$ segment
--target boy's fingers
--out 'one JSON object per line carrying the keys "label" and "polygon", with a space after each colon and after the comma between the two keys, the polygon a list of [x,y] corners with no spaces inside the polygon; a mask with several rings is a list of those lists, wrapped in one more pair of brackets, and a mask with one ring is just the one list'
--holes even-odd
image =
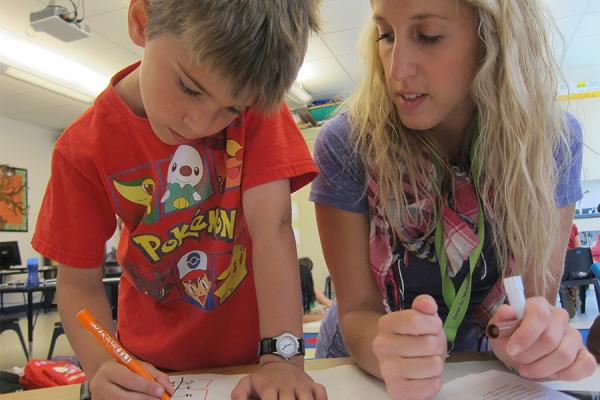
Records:
{"label": "boy's fingers", "polygon": [[165,388],[165,389],[171,396],[174,392],[174,389],[171,384],[168,375],[162,373],[156,377],[156,381]]}
{"label": "boy's fingers", "polygon": [[321,384],[315,383],[312,388],[312,392],[315,400],[327,400],[327,393],[325,387]]}
{"label": "boy's fingers", "polygon": [[131,391],[146,394],[155,397],[159,397],[163,395],[166,389],[160,384],[149,380],[131,371],[126,367],[120,364],[118,364],[111,368],[106,370],[106,375],[109,380],[127,391]]}
{"label": "boy's fingers", "polygon": [[231,400],[244,400],[249,399],[253,392],[252,387],[252,383],[249,375],[240,380],[236,386],[233,390],[231,394]]}
{"label": "boy's fingers", "polygon": [[153,376],[157,383],[164,387],[167,393],[173,394],[174,390],[170,382],[168,375],[161,371],[151,364],[141,361],[140,361],[145,369]]}

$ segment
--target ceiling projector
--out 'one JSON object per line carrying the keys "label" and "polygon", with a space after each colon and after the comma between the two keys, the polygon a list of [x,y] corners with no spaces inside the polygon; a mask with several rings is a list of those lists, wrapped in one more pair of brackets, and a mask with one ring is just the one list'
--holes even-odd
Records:
{"label": "ceiling projector", "polygon": [[52,4],[40,11],[30,13],[30,25],[37,31],[43,31],[65,42],[69,42],[89,37],[90,33],[89,27],[69,17],[70,12],[65,7],[53,5]]}

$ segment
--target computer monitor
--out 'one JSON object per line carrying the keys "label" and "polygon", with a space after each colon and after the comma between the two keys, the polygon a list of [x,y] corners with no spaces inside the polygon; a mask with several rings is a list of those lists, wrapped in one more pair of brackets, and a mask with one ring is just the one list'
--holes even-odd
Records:
{"label": "computer monitor", "polygon": [[21,261],[19,249],[17,241],[11,241],[7,242],[0,242],[0,269],[4,269],[8,268],[12,266],[21,265]]}

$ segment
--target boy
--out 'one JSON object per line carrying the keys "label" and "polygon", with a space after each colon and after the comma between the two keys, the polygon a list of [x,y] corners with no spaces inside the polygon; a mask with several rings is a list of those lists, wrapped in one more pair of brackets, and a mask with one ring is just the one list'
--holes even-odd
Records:
{"label": "boy", "polygon": [[[284,398],[325,398],[324,389],[303,372],[300,290],[294,240],[290,222],[290,193],[308,183],[317,173],[304,142],[285,106],[277,104],[294,79],[302,62],[310,29],[316,29],[317,0],[131,0],[128,16],[129,35],[135,44],[146,48],[141,62],[118,72],[92,107],[68,128],[57,143],[53,154],[52,173],[32,243],[36,251],[60,262],[57,286],[59,309],[67,335],[91,382],[94,399],[155,398],[172,391],[167,376],[156,368],[179,371],[256,362],[259,340],[261,344],[260,367],[233,390],[232,398],[266,397],[269,392]],[[87,307],[106,328],[113,325],[103,288],[101,267],[104,243],[115,230],[115,214],[124,222],[118,258],[125,271],[120,283],[118,335],[124,347],[146,363],[157,382],[147,382],[111,359],[74,320],[75,313]]]}

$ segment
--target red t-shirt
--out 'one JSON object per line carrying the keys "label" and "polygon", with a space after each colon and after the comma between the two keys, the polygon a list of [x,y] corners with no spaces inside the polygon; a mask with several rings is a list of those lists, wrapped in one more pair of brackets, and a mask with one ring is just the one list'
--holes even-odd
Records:
{"label": "red t-shirt", "polygon": [[118,258],[125,271],[120,283],[118,325],[118,334],[123,346],[141,359],[165,369],[187,370],[256,362],[259,336],[258,315],[252,268],[252,245],[243,214],[241,198],[244,190],[279,179],[290,179],[291,189],[296,190],[310,182],[317,172],[305,142],[285,105],[269,115],[248,110],[221,133],[185,145],[173,146],[165,144],[155,136],[147,119],[135,116],[115,91],[114,85],[138,66],[135,64],[119,72],[91,108],[73,123],[59,138],[53,153],[51,177],[38,218],[32,245],[40,253],[63,264],[80,268],[97,268],[102,264],[105,241],[112,236],[116,226],[115,214],[125,223],[118,248]]}

